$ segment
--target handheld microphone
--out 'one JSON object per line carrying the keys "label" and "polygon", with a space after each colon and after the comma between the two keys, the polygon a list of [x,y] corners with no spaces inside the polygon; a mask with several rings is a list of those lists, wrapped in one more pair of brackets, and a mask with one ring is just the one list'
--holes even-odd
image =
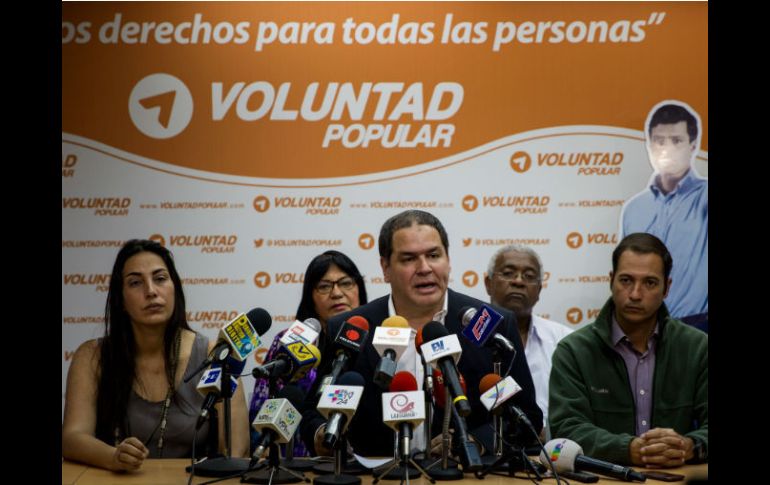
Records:
{"label": "handheld microphone", "polygon": [[328,448],[333,449],[342,433],[346,430],[348,425],[356,411],[362,395],[365,384],[364,378],[358,372],[350,371],[342,375],[336,383],[326,387],[321,398],[318,403],[317,410],[327,419],[326,430],[323,441],[323,445]]}
{"label": "handheld microphone", "polygon": [[464,328],[461,333],[466,338],[477,347],[488,346],[494,346],[503,351],[515,354],[515,348],[510,340],[503,335],[495,331],[497,327],[503,319],[502,315],[489,306],[483,304],[479,310],[469,306],[463,307],[460,312],[460,320]]}
{"label": "handheld microphone", "polygon": [[294,385],[287,385],[277,392],[277,398],[265,400],[252,423],[252,427],[261,434],[260,438],[249,465],[249,470],[256,464],[270,444],[276,443],[287,443],[295,433],[301,419],[301,415],[297,409],[304,398],[302,391]]}
{"label": "handheld microphone", "polygon": [[359,353],[365,342],[368,335],[369,327],[368,321],[363,317],[356,315],[351,317],[342,324],[334,340],[334,344],[337,348],[336,352],[336,356],[333,362],[332,371],[322,379],[318,387],[317,396],[321,395],[325,386],[335,383],[337,379],[347,365],[348,360]]}
{"label": "handheld microphone", "polygon": [[413,429],[425,420],[425,405],[422,392],[417,390],[417,383],[415,378],[410,372],[401,371],[396,373],[392,381],[388,392],[382,394],[383,423],[399,432],[400,444],[400,454],[404,459],[408,459],[410,452],[410,441]]}
{"label": "handheld microphone", "polygon": [[203,369],[207,367],[213,362],[221,362],[229,355],[239,361],[244,361],[262,344],[258,336],[263,335],[271,326],[272,320],[269,314],[263,308],[254,308],[246,314],[241,314],[229,323],[221,328],[216,344],[208,356],[195,371],[185,377],[184,382],[188,382],[191,378]]}
{"label": "handheld microphone", "polygon": [[397,362],[408,346],[412,331],[406,319],[400,316],[395,315],[384,320],[380,326],[375,329],[372,343],[375,349],[381,356],[381,358],[374,372],[373,382],[383,389],[387,389],[391,382],[396,372]]}
{"label": "handheld microphone", "polygon": [[203,373],[196,388],[205,398],[196,425],[196,431],[201,427],[208,417],[211,408],[214,404],[223,394],[222,378],[222,364],[227,365],[230,375],[230,391],[229,395],[232,396],[236,389],[238,384],[238,378],[240,374],[245,366],[246,362],[228,357],[223,363],[215,363]]}
{"label": "handheld microphone", "polygon": [[283,345],[287,345],[298,340],[307,344],[316,344],[320,334],[321,326],[319,321],[314,318],[309,318],[302,322],[296,320],[289,327],[279,341]]}
{"label": "handheld microphone", "polygon": [[468,416],[472,410],[468,400],[464,393],[460,384],[456,363],[459,359],[462,351],[457,335],[453,334],[450,335],[444,326],[437,322],[429,322],[423,328],[423,337],[426,341],[422,346],[422,353],[427,363],[437,362],[452,397],[454,405],[460,416]]}
{"label": "handheld microphone", "polygon": [[317,367],[320,362],[320,351],[314,344],[306,344],[301,341],[297,341],[289,344],[280,346],[274,358],[269,362],[260,366],[255,366],[252,370],[252,376],[256,378],[263,378],[280,377],[289,378],[289,382],[295,382],[302,378],[313,368]]}
{"label": "handheld microphone", "polygon": [[624,481],[639,481],[643,482],[647,479],[643,474],[630,468],[585,456],[581,447],[574,441],[562,438],[557,438],[549,441],[545,444],[544,449],[539,458],[541,463],[546,466],[551,462],[558,473],[578,471],[587,471],[607,476]]}

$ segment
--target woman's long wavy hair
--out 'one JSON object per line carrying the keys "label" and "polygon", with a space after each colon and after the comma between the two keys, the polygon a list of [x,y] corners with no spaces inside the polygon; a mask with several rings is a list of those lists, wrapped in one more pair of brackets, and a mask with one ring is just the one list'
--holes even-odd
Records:
{"label": "woman's long wavy hair", "polygon": [[186,319],[185,299],[180,278],[175,266],[171,252],[155,241],[134,239],[126,242],[119,251],[112,271],[105,309],[105,334],[101,340],[97,397],[97,412],[96,437],[110,444],[114,444],[116,428],[120,439],[127,437],[126,418],[127,405],[135,377],[136,344],[130,318],[124,307],[123,286],[123,270],[128,259],[142,252],[150,252],[156,254],[164,261],[174,286],[174,309],[164,333],[164,351],[165,367],[169,384],[173,385],[174,377],[171,373],[175,336],[180,329],[191,329]]}

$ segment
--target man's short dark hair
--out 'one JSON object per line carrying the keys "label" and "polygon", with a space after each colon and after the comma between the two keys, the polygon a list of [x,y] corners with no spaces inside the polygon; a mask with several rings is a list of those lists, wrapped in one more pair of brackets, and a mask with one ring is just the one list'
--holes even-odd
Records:
{"label": "man's short dark hair", "polygon": [[673,261],[670,253],[664,243],[658,238],[648,233],[643,233],[640,232],[627,235],[614,250],[612,254],[612,264],[613,276],[617,271],[618,262],[622,253],[628,250],[638,254],[649,254],[651,253],[659,255],[662,259],[664,268],[664,284],[666,287],[671,272]]}
{"label": "man's short dark hair", "polygon": [[433,215],[427,212],[419,210],[407,210],[389,218],[383,225],[380,231],[378,243],[379,255],[389,261],[393,251],[393,235],[397,230],[410,227],[415,224],[420,225],[426,225],[432,227],[437,230],[440,236],[444,249],[448,256],[448,236],[441,222]]}
{"label": "man's short dark hair", "polygon": [[650,120],[648,130],[649,136],[652,136],[652,129],[656,126],[662,124],[676,124],[682,121],[686,122],[689,139],[691,143],[697,138],[699,131],[697,120],[693,114],[689,110],[682,106],[674,104],[667,104],[660,107],[655,111]]}

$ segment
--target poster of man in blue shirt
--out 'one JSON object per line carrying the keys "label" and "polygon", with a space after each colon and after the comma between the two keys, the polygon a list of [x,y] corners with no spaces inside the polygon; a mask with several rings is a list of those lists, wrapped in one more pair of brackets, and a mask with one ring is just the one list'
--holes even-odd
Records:
{"label": "poster of man in blue shirt", "polygon": [[708,332],[708,180],[699,176],[693,166],[700,145],[701,135],[700,117],[690,106],[680,101],[666,100],[653,107],[648,116],[645,128],[647,153],[654,171],[645,189],[625,202],[620,218],[620,238],[635,232],[647,232],[660,238],[670,251],[673,257],[672,286],[665,301],[671,315],[689,324]]}

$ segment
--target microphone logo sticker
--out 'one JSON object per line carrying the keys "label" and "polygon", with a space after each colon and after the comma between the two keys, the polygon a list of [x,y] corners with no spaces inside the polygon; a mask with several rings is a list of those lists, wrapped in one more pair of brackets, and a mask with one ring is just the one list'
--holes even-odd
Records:
{"label": "microphone logo sticker", "polygon": [[221,370],[222,369],[212,369],[207,375],[206,380],[205,378],[204,384],[210,384],[215,382],[220,378]]}
{"label": "microphone logo sticker", "polygon": [[341,405],[345,405],[355,396],[355,392],[342,389],[337,389],[327,395],[331,398],[332,404]]}
{"label": "microphone logo sticker", "polygon": [[438,341],[431,342],[431,349],[433,353],[444,351],[445,349],[444,342],[440,340]]}
{"label": "microphone logo sticker", "polygon": [[491,316],[488,311],[483,307],[478,319],[474,325],[473,324],[472,332],[475,339],[480,341],[487,327],[491,320]]}
{"label": "microphone logo sticker", "polygon": [[505,380],[503,380],[498,383],[494,386],[495,391],[490,395],[490,399],[496,401],[500,398],[499,397],[504,395],[505,387]]}
{"label": "microphone logo sticker", "polygon": [[556,444],[550,455],[550,459],[553,463],[554,462],[558,461],[559,457],[559,456],[564,445],[564,443],[559,443],[557,444]]}
{"label": "microphone logo sticker", "polygon": [[360,336],[359,332],[353,329],[348,329],[345,334],[346,338],[353,342],[355,342],[359,340]]}
{"label": "microphone logo sticker", "polygon": [[414,414],[413,410],[415,406],[415,403],[409,400],[408,396],[404,394],[397,394],[392,397],[390,401],[390,405],[391,409],[402,415],[409,413]]}

